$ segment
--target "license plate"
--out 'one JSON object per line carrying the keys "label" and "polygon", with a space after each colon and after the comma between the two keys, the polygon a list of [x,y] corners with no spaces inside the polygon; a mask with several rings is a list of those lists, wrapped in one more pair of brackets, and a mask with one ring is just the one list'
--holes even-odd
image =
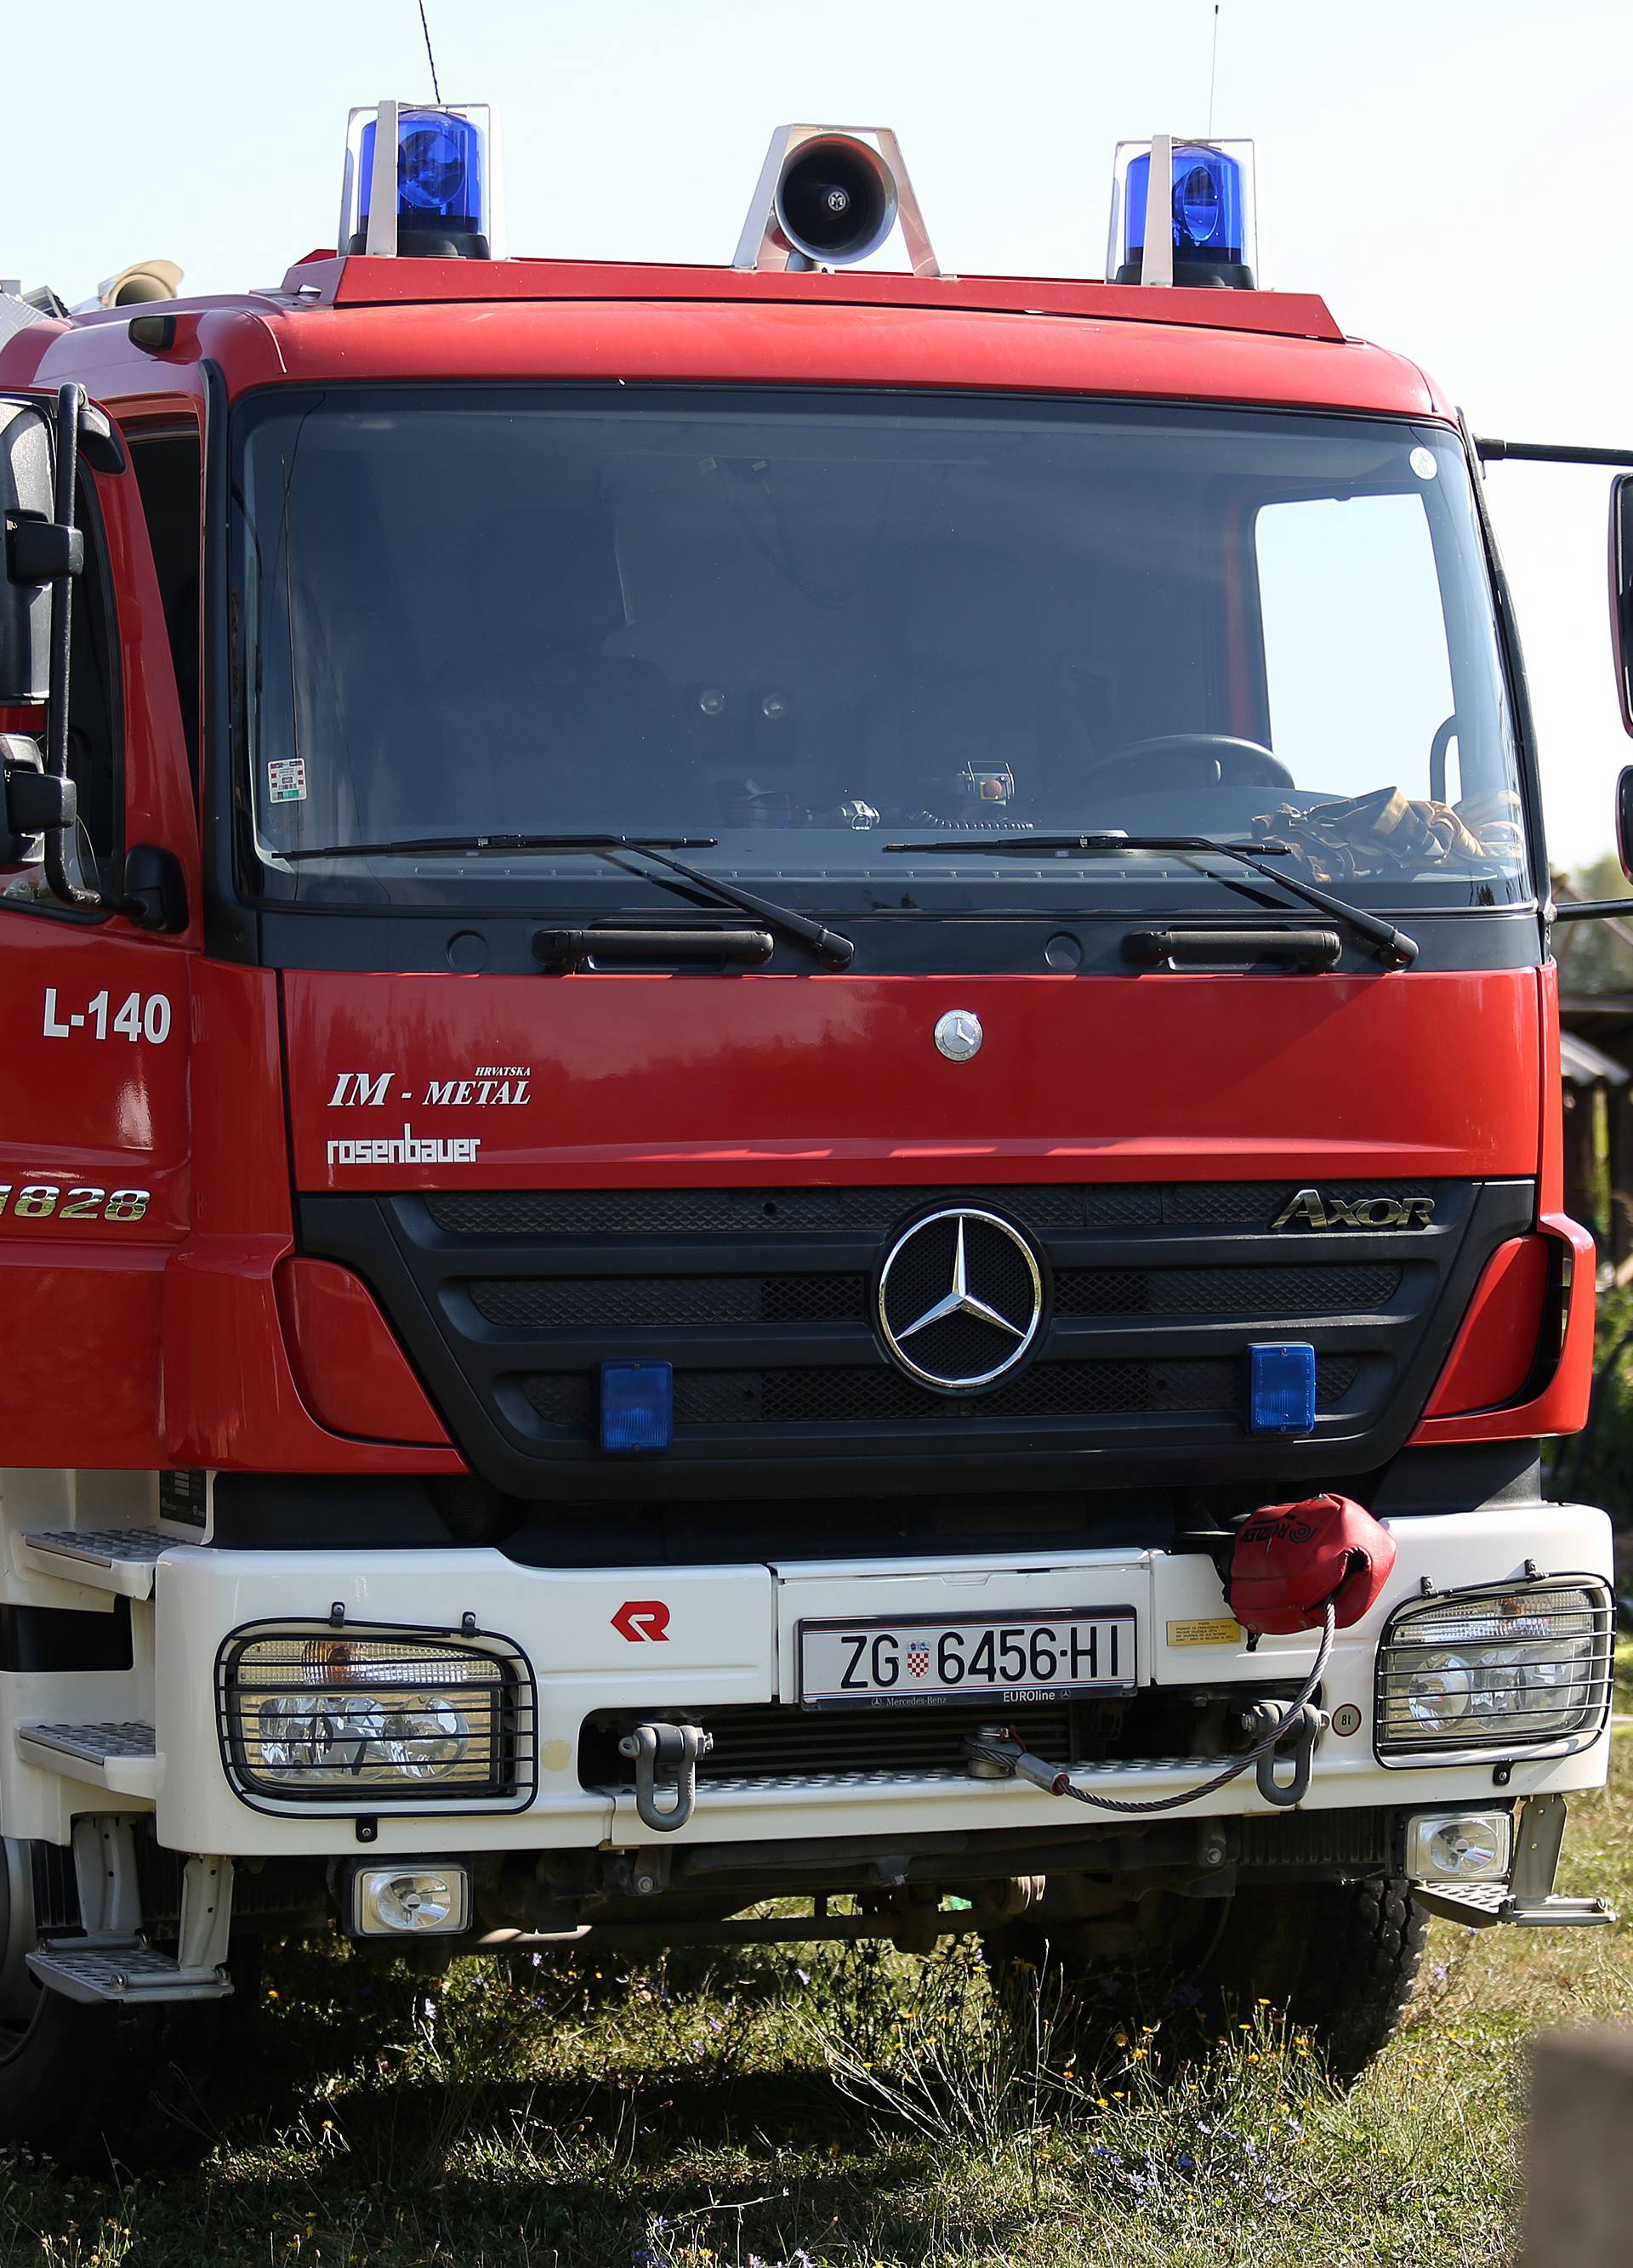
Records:
{"label": "license plate", "polygon": [[1010,1615],[808,1622],[799,1624],[800,1701],[805,1708],[896,1707],[961,1702],[1021,1704],[1075,1693],[1132,1693],[1136,1684],[1136,1617],[1132,1608],[1100,1608]]}

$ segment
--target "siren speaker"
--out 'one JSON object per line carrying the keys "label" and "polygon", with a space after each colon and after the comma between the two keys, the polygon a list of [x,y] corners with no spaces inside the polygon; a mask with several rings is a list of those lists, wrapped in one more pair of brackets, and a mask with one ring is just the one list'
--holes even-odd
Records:
{"label": "siren speaker", "polygon": [[804,143],[785,160],[772,200],[776,223],[791,249],[816,265],[841,266],[864,260],[885,243],[896,221],[897,196],[894,175],[881,156],[863,142],[838,133]]}
{"label": "siren speaker", "polygon": [[855,264],[882,249],[898,224],[913,271],[928,276],[941,275],[894,133],[888,129],[789,125],[774,131],[735,259],[738,269],[836,268]]}
{"label": "siren speaker", "polygon": [[150,259],[128,265],[100,284],[96,304],[103,307],[118,307],[151,302],[173,300],[177,297],[183,272],[180,265],[165,260]]}

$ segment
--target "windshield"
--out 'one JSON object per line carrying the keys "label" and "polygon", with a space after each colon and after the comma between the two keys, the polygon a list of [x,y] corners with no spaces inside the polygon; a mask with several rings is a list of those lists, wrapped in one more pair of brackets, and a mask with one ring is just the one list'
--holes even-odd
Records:
{"label": "windshield", "polygon": [[1286,843],[1277,863],[1365,904],[1427,909],[1508,903],[1526,896],[1510,718],[1465,460],[1445,429],[1392,420],[1143,404],[836,394],[449,386],[269,394],[241,414],[235,475],[242,708],[263,895],[328,902],[648,905],[664,894],[639,865],[551,845],[347,855],[344,847],[425,837],[614,833],[688,840],[691,862],[813,909],[1138,903],[1164,909],[1231,902],[1224,865],[1201,853],[983,854],[983,836],[1085,831]]}

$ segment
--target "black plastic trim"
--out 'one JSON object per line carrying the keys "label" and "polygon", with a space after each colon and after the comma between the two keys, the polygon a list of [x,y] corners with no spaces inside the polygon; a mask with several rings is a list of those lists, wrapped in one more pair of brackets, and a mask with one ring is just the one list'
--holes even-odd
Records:
{"label": "black plastic trim", "polygon": [[[772,1490],[785,1497],[988,1492],[1001,1472],[1005,1489],[1179,1488],[1234,1483],[1290,1489],[1325,1484],[1332,1473],[1378,1470],[1399,1454],[1426,1402],[1489,1253],[1532,1224],[1534,1186],[1518,1180],[1447,1185],[1442,1221],[1425,1230],[1315,1234],[1209,1228],[1071,1229],[1028,1223],[1029,1188],[949,1188],[945,1202],[979,1204],[1014,1216],[1058,1270],[1381,1261],[1405,1264],[1401,1291],[1380,1315],[1280,1319],[1272,1331],[1245,1317],[1055,1317],[1031,1376],[1061,1360],[1237,1359],[1253,1336],[1300,1336],[1323,1355],[1355,1355],[1364,1366],[1356,1383],[1303,1440],[1249,1436],[1235,1417],[1149,1410],[1138,1417],[992,1417],[976,1395],[921,1418],[697,1426],[659,1459],[619,1460],[536,1418],[514,1380],[555,1372],[581,1373],[606,1359],[671,1359],[691,1371],[867,1369],[896,1379],[867,1322],[610,1330],[515,1329],[484,1322],[460,1289],[466,1279],[571,1276],[871,1271],[884,1239],[872,1231],[696,1236],[462,1236],[438,1229],[423,1197],[311,1197],[299,1203],[301,1249],[351,1267],[371,1284],[476,1475],[510,1498],[607,1503],[750,1497]],[[892,1236],[917,1209],[905,1191]]]}
{"label": "black plastic trim", "polygon": [[134,1666],[129,1600],[119,1595],[111,1614],[21,1604],[0,1604],[0,1670],[26,1674],[91,1671],[128,1671]]}

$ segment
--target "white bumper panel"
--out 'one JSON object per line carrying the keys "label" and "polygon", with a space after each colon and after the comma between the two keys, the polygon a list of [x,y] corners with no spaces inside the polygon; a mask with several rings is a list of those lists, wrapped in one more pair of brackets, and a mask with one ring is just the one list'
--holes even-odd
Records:
{"label": "white bumper panel", "polygon": [[[399,1815],[385,1802],[356,1806],[377,1820],[380,1853],[637,1844],[652,1840],[628,1800],[586,1793],[576,1778],[580,1723],[594,1709],[669,1710],[793,1699],[799,1620],[1133,1606],[1138,1612],[1142,1683],[1280,1683],[1303,1675],[1313,1659],[1313,1638],[1267,1638],[1255,1653],[1216,1626],[1228,1619],[1217,1575],[1206,1557],[1122,1550],[935,1563],[832,1562],[681,1570],[551,1571],[519,1566],[495,1551],[236,1552],[183,1547],[160,1560],[156,1590],[156,1727],[165,1769],[157,1807],[160,1841],[184,1851],[240,1854],[348,1852],[358,1847],[350,1814],[290,1817],[257,1813],[233,1792],[224,1772],[215,1720],[215,1663],[223,1641],[246,1624],[292,1617],[324,1622],[337,1602],[349,1620],[457,1631],[463,1616],[522,1650],[537,1679],[539,1784],[536,1802],[518,1814]],[[1430,1581],[1439,1590],[1523,1578],[1529,1559],[1545,1574],[1610,1573],[1610,1534],[1605,1514],[1586,1507],[1529,1506],[1396,1521],[1399,1559],[1385,1594],[1363,1624],[1340,1634],[1325,1685],[1329,1710],[1349,1701],[1361,1712],[1360,1730],[1346,1740],[1328,1732],[1316,1756],[1307,1809],[1467,1801],[1493,1786],[1490,1764],[1383,1769],[1371,1750],[1375,1648],[1387,1614]],[[1018,1783],[863,1771],[844,1777],[704,1782],[691,1823],[669,1840],[683,1844],[1061,1825],[1095,1816]],[[1600,1786],[1606,1776],[1608,1734],[1578,1756],[1514,1765],[1502,1792],[1511,1796]],[[1169,1792],[1204,1774],[1199,1766],[1127,1764],[1081,1772],[1082,1783],[1122,1797]],[[1179,1816],[1267,1812],[1249,1774]],[[616,1620],[630,1602],[659,1602],[669,1611],[664,1636],[625,1636]]]}

